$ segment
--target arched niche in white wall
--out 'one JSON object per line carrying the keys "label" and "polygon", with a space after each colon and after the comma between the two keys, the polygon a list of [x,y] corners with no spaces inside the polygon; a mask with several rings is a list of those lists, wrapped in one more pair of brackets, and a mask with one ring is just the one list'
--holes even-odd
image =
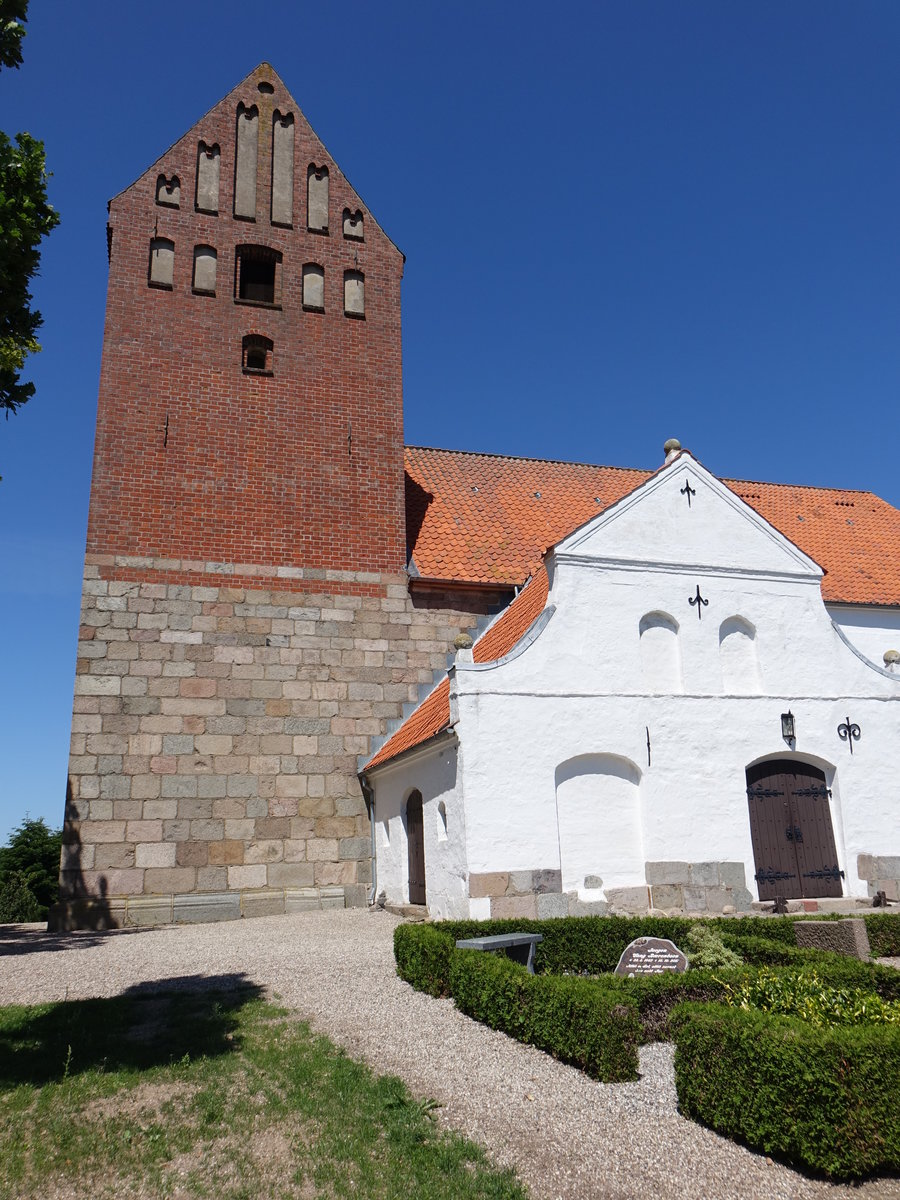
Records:
{"label": "arched niche in white wall", "polygon": [[757,648],[756,629],[750,622],[740,616],[731,616],[721,623],[719,634],[719,652],[723,683],[723,692],[727,694],[750,695],[761,694],[762,687]]}
{"label": "arched niche in white wall", "polygon": [[681,693],[683,689],[682,671],[677,620],[665,613],[657,611],[643,615],[639,624],[642,671],[647,691],[654,693]]}
{"label": "arched niche in white wall", "polygon": [[618,755],[598,753],[580,755],[559,765],[555,773],[560,859],[563,891],[593,891],[599,887],[641,886],[645,878],[640,809],[640,770],[633,762]]}

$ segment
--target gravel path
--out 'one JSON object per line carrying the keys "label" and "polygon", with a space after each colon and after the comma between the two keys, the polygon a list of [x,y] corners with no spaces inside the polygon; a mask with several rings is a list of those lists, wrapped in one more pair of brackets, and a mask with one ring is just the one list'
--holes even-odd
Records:
{"label": "gravel path", "polygon": [[900,1197],[900,1179],[875,1180],[854,1189],[813,1181],[742,1148],[677,1115],[670,1046],[655,1045],[642,1050],[640,1082],[605,1086],[461,1015],[449,1000],[436,1000],[413,991],[394,973],[391,938],[396,919],[384,913],[337,911],[224,923],[93,934],[46,935],[39,927],[0,926],[0,1004],[114,995],[130,985],[151,981],[163,986],[180,977],[243,976],[269,989],[321,1031],[380,1071],[399,1074],[415,1093],[441,1101],[440,1120],[486,1146],[497,1162],[515,1167],[537,1200],[638,1200],[809,1200],[885,1200]]}

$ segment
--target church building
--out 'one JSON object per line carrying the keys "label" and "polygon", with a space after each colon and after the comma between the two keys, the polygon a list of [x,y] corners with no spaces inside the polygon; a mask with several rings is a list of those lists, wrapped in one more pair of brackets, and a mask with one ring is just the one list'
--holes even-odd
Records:
{"label": "church building", "polygon": [[404,447],[400,327],[403,257],[328,153],[272,67],[262,63],[108,206],[109,276],[73,717],[57,928],[227,919],[375,901],[426,903],[432,916],[741,908],[758,897],[897,894],[900,833],[889,758],[899,723],[900,513],[871,494],[721,481],[674,444],[658,473]]}

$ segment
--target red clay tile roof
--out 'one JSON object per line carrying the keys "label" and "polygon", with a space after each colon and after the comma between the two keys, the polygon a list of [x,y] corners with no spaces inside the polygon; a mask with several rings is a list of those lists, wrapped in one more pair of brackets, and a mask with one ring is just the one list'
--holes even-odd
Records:
{"label": "red clay tile roof", "polygon": [[438,686],[419,706],[381,748],[365,766],[366,771],[430,739],[449,726],[450,716],[449,695],[450,691],[449,678],[445,677]]}
{"label": "red clay tile roof", "polygon": [[[480,663],[491,662],[509,652],[518,642],[544,608],[547,600],[549,581],[546,571],[542,564],[535,576],[478,640],[473,649],[473,661]],[[434,737],[450,725],[449,678],[445,677],[438,686],[419,706],[365,766],[368,770]]]}
{"label": "red clay tile roof", "polygon": [[[544,551],[649,478],[651,472],[545,460],[523,459],[407,446],[407,528],[410,553],[419,576],[430,579],[511,587],[537,571]],[[724,482],[826,571],[821,593],[827,602],[900,606],[900,512],[872,493],[731,480]]]}
{"label": "red clay tile roof", "polygon": [[[651,473],[637,470],[406,447],[407,528],[411,554],[420,577],[444,581],[516,586],[531,573],[534,577],[475,644],[474,662],[492,662],[511,651],[546,605],[549,581],[541,559],[545,550],[648,479]],[[900,605],[900,512],[872,493],[742,481],[722,481],[824,569],[823,598],[832,603]],[[369,761],[366,771],[418,745],[450,726],[449,679],[445,678]]]}

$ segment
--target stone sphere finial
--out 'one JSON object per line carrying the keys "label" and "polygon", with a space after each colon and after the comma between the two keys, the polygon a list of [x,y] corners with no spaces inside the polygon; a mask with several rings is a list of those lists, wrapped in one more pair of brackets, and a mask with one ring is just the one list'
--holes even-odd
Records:
{"label": "stone sphere finial", "polygon": [[680,441],[674,438],[669,438],[664,444],[665,462],[668,463],[681,451],[682,447]]}

